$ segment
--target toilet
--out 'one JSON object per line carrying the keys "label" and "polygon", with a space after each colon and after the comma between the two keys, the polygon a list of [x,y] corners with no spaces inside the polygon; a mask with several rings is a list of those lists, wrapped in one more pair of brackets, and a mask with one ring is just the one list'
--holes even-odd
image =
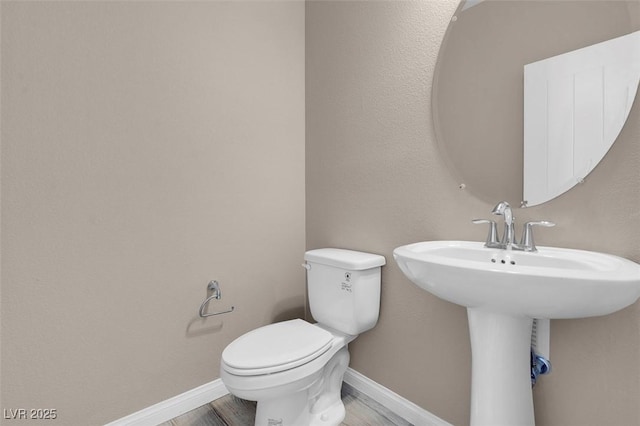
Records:
{"label": "toilet", "polygon": [[222,355],[220,376],[229,392],[243,399],[257,401],[255,426],[338,426],[345,418],[345,409],[341,399],[342,380],[350,359],[347,345],[360,334],[374,327],[378,320],[380,301],[381,267],[385,264],[384,256],[342,249],[325,248],[307,251],[304,257],[307,274],[308,297],[311,314],[317,322],[313,324],[301,319],[280,322],[261,327],[242,335],[227,346]]}

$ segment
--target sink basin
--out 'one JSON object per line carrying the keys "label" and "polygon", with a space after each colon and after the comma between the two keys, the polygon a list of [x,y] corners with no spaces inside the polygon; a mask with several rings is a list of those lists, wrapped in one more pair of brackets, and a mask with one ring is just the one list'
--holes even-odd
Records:
{"label": "sink basin", "polygon": [[533,318],[579,318],[610,314],[635,302],[640,296],[640,265],[621,257],[589,251],[538,246],[538,252],[527,252],[486,248],[483,243],[462,241],[431,241],[405,245],[394,250],[394,257],[404,274],[418,286],[443,299],[463,306],[483,309],[501,313],[527,316]]}
{"label": "sink basin", "polygon": [[640,265],[620,257],[594,252],[538,246],[538,252],[527,252],[486,248],[481,242],[449,241],[433,241],[405,245],[394,250],[394,258],[405,275],[419,287],[445,300],[467,307],[472,354],[472,364],[470,426],[535,426],[531,381],[531,337],[533,318],[548,319],[589,317],[610,314],[635,302],[640,296]]}

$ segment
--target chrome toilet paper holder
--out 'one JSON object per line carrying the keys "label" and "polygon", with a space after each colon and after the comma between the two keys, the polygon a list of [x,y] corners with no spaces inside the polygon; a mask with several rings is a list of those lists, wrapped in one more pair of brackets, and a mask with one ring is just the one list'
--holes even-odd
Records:
{"label": "chrome toilet paper holder", "polygon": [[204,313],[209,302],[213,299],[220,300],[221,298],[221,292],[219,284],[216,280],[213,280],[208,283],[207,288],[208,291],[212,292],[211,296],[205,299],[201,305],[199,311],[199,316],[203,318],[211,316],[219,315],[233,312],[236,309],[233,305],[229,310],[217,312]]}

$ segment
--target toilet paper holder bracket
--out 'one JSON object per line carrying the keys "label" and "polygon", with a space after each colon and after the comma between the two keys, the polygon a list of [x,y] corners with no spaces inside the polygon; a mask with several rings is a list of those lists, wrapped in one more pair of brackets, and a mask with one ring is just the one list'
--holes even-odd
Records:
{"label": "toilet paper holder bracket", "polygon": [[199,312],[199,316],[203,318],[211,316],[219,315],[233,312],[236,309],[233,305],[229,310],[217,312],[204,313],[209,302],[213,299],[220,300],[221,298],[221,292],[219,284],[216,280],[213,280],[208,283],[207,288],[208,292],[212,292],[211,296],[207,297],[203,302],[200,307]]}

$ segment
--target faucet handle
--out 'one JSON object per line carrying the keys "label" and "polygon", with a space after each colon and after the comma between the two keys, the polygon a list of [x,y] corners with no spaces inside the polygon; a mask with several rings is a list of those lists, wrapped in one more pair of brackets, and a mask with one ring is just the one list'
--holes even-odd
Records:
{"label": "faucet handle", "polygon": [[475,219],[471,221],[474,224],[489,224],[489,231],[486,238],[485,247],[494,248],[498,248],[502,246],[498,240],[497,226],[495,221],[486,219]]}
{"label": "faucet handle", "polygon": [[533,252],[537,251],[537,250],[533,236],[533,226],[551,227],[555,226],[555,222],[545,221],[533,221],[524,223],[524,228],[521,243],[515,248],[525,251]]}

